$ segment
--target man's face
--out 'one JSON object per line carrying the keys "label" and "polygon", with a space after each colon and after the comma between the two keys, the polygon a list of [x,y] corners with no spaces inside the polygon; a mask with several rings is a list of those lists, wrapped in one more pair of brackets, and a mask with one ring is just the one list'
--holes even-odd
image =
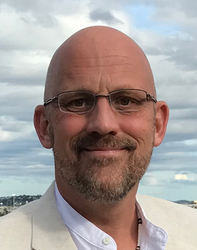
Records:
{"label": "man's face", "polygon": [[[80,115],[72,113],[63,113],[53,105],[49,106],[50,118],[50,135],[53,146],[56,172],[56,179],[58,175],[65,184],[71,186],[88,200],[99,200],[104,203],[114,203],[124,198],[129,191],[136,185],[144,174],[147,168],[151,158],[154,141],[155,125],[155,111],[153,102],[146,102],[139,111],[123,114],[113,110],[106,97],[99,98],[95,107],[90,113]],[[112,91],[120,89],[143,89],[152,94],[153,91],[146,81],[146,77],[129,58],[118,56],[109,56],[90,59],[76,59],[64,67],[64,77],[62,83],[57,87],[55,95],[64,91],[87,90],[99,95],[107,95]]]}

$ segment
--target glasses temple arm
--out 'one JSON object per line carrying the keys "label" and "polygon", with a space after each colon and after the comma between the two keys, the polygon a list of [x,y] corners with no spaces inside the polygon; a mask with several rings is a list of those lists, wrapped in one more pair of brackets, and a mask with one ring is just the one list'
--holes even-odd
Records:
{"label": "glasses temple arm", "polygon": [[45,106],[52,102],[56,99],[58,98],[58,96],[54,96],[56,97],[51,98],[44,102],[44,106]]}
{"label": "glasses temple arm", "polygon": [[147,94],[147,101],[149,99],[150,101],[150,99],[156,103],[157,101],[157,99],[153,96],[149,94]]}

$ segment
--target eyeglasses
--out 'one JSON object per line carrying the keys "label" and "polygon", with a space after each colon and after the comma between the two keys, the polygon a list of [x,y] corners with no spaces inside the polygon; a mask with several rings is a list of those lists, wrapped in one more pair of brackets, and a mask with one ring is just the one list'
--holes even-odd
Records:
{"label": "eyeglasses", "polygon": [[46,106],[54,101],[57,101],[60,111],[67,113],[76,113],[80,115],[87,113],[93,110],[97,102],[97,99],[104,97],[108,99],[109,103],[114,110],[123,113],[129,113],[134,111],[138,111],[141,109],[145,102],[152,101],[156,103],[157,102],[156,98],[149,94],[145,90],[137,89],[123,89],[121,90],[116,90],[111,92],[107,95],[98,95],[91,92],[85,91],[79,90],[81,91],[70,91],[59,93],[56,97],[51,98],[44,102],[44,106]]}

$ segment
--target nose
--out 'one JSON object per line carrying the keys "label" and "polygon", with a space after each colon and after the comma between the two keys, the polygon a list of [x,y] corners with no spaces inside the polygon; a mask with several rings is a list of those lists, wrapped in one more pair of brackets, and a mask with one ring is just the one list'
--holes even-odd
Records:
{"label": "nose", "polygon": [[87,127],[87,133],[91,134],[92,133],[96,133],[100,135],[102,135],[113,134],[113,135],[117,134],[119,130],[119,126],[117,118],[117,114],[112,110],[108,100],[109,99],[105,98],[102,97],[97,99],[97,102],[94,109],[88,114]]}

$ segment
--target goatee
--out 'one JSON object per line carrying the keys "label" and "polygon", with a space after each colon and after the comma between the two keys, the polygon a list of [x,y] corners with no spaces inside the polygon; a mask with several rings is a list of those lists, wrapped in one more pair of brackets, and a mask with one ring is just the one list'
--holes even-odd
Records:
{"label": "goatee", "polygon": [[[150,147],[149,151],[144,154],[140,154],[136,152],[137,144],[135,140],[131,138],[122,138],[111,135],[101,136],[97,134],[95,135],[86,135],[75,136],[70,143],[71,154],[63,157],[65,158],[60,157],[55,147],[53,148],[55,161],[56,170],[57,170],[65,184],[72,186],[76,191],[86,199],[90,201],[99,201],[105,204],[115,204],[124,198],[128,193],[140,180],[144,174],[150,162],[153,147]],[[124,151],[124,157],[87,157],[84,151],[88,148],[110,148],[119,149]]]}

